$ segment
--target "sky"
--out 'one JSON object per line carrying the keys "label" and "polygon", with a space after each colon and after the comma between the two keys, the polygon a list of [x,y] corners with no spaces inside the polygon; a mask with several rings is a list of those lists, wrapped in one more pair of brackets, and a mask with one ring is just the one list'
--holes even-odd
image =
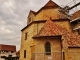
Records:
{"label": "sky", "polygon": [[[50,0],[41,0],[43,1],[39,0],[0,0],[0,44],[15,45],[18,52],[19,48],[20,50],[21,36],[21,29],[23,29],[27,24],[27,17],[29,13],[30,10],[32,10],[36,12],[48,2]],[[72,4],[72,1],[74,0],[64,0],[66,1],[62,0],[51,0],[53,1],[62,7],[66,7],[64,6],[67,5],[71,6]],[[76,4],[78,2],[80,2],[80,0],[76,0]],[[79,10],[79,8],[80,6],[75,9]],[[70,3],[71,5],[69,5]]]}

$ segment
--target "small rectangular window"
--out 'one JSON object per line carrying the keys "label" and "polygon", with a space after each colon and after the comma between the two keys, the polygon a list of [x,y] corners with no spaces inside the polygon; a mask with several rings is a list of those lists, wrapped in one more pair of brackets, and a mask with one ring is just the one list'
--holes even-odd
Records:
{"label": "small rectangular window", "polygon": [[26,58],[26,50],[24,50],[24,58]]}
{"label": "small rectangular window", "polygon": [[25,34],[25,41],[27,38],[27,31]]}
{"label": "small rectangular window", "polygon": [[46,55],[51,55],[51,46],[49,42],[47,42],[45,46],[45,49]]}

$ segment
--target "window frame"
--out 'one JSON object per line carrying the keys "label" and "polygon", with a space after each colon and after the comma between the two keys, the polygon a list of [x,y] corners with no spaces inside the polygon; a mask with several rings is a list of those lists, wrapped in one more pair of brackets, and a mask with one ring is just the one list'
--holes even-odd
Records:
{"label": "window frame", "polygon": [[46,55],[51,55],[51,45],[48,41],[47,43],[46,41],[45,48]]}

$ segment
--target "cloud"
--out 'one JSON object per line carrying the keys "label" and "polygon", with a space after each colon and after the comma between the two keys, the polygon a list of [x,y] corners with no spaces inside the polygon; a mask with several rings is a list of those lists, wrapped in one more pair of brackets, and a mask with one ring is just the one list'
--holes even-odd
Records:
{"label": "cloud", "polygon": [[[25,27],[27,24],[27,17],[29,13],[30,10],[36,11],[36,12],[48,2],[50,0],[42,0],[44,1],[38,0],[0,0],[0,44],[7,44],[16,45],[17,46],[17,50],[21,49],[20,48],[21,36],[21,29]],[[64,0],[54,0],[54,2],[55,2],[61,6],[61,5],[65,5],[71,1],[73,0],[66,0],[66,3],[64,3]]]}

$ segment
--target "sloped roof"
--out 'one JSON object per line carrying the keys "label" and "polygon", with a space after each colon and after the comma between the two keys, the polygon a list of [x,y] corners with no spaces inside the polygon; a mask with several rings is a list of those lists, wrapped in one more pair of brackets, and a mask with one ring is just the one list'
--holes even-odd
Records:
{"label": "sloped roof", "polygon": [[50,20],[47,20],[43,27],[41,28],[40,32],[36,35],[35,36],[35,37],[46,36],[56,36],[61,35],[66,32],[66,29],[65,29],[60,26],[59,26]]}
{"label": "sloped roof", "polygon": [[16,52],[16,46],[12,45],[10,45],[0,44],[0,50],[3,50],[12,51]]}
{"label": "sloped roof", "polygon": [[37,13],[31,10],[29,11],[32,12],[35,16],[36,14]]}
{"label": "sloped roof", "polygon": [[49,1],[44,7],[48,6],[59,7],[60,7],[60,6],[56,4],[56,3],[51,0],[49,0]]}
{"label": "sloped roof", "polygon": [[70,32],[65,32],[67,33],[63,34],[63,36],[67,42],[68,46],[79,47],[80,47],[80,37],[75,35],[74,33]]}
{"label": "sloped roof", "polygon": [[80,10],[76,11],[76,12],[72,14],[71,19],[72,20],[77,19],[75,18],[80,18]]}
{"label": "sloped roof", "polygon": [[36,15],[36,12],[35,12],[31,10],[30,11],[28,16],[28,18],[31,13],[35,15]]}
{"label": "sloped roof", "polygon": [[43,27],[41,28],[40,32],[36,35],[33,37],[43,37],[48,36],[46,37],[51,36],[60,36],[60,35],[64,37],[64,38],[67,42],[68,46],[71,46],[76,47],[74,46],[79,47],[80,47],[80,36],[76,36],[75,34],[70,31],[68,31],[64,28],[63,28],[60,26],[51,21],[52,20],[47,20]]}
{"label": "sloped roof", "polygon": [[49,0],[47,4],[45,4],[37,13],[36,11],[37,14],[43,9],[49,8],[60,7],[60,6],[56,4],[56,3],[51,0]]}
{"label": "sloped roof", "polygon": [[31,12],[35,15],[39,13],[42,9],[48,8],[52,7],[50,8],[56,7],[60,7],[60,6],[56,4],[56,3],[51,0],[49,0],[48,3],[43,6],[39,11],[35,12],[31,10],[29,11]]}

